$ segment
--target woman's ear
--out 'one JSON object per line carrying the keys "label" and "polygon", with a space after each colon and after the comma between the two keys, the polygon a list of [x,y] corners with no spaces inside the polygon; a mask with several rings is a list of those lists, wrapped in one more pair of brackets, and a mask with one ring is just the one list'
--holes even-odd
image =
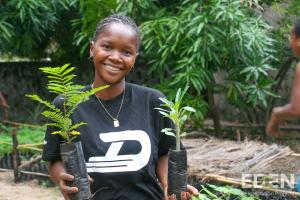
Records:
{"label": "woman's ear", "polygon": [[91,41],[90,44],[90,57],[93,57],[93,51],[94,45],[94,41]]}

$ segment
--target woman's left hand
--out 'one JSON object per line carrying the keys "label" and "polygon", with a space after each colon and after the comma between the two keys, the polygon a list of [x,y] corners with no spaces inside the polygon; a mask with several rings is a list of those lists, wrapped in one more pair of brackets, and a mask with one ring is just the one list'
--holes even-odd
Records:
{"label": "woman's left hand", "polygon": [[[187,185],[187,191],[185,192],[181,192],[181,200],[191,200],[192,198],[192,196],[199,196],[199,191],[194,187],[190,185]],[[172,194],[173,195],[168,196],[167,200],[176,200],[176,195]]]}

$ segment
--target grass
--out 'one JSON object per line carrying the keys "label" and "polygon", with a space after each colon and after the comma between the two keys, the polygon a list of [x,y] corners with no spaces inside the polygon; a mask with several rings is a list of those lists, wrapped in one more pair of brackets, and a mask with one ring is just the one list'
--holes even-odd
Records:
{"label": "grass", "polygon": [[[45,127],[38,128],[20,127],[17,132],[17,136],[19,147],[19,151],[22,152],[30,152],[34,153],[38,152],[41,148],[43,144],[45,131]],[[13,129],[12,127],[6,126],[0,123],[0,157],[1,157],[12,152],[12,138],[11,134]]]}

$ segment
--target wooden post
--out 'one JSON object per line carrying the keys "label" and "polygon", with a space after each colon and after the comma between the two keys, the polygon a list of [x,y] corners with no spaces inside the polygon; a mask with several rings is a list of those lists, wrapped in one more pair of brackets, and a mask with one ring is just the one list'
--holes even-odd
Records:
{"label": "wooden post", "polygon": [[218,108],[215,103],[214,96],[214,95],[211,89],[208,89],[207,91],[208,97],[209,109],[211,114],[212,120],[213,118],[214,127],[216,134],[216,135],[220,135],[221,133],[221,127],[219,113]]}
{"label": "wooden post", "polygon": [[16,127],[15,127],[12,132],[12,140],[13,144],[12,157],[13,161],[12,165],[13,163],[14,178],[14,182],[16,183],[20,181],[20,176],[18,166],[18,148],[17,150],[18,146],[17,133],[18,128]]}

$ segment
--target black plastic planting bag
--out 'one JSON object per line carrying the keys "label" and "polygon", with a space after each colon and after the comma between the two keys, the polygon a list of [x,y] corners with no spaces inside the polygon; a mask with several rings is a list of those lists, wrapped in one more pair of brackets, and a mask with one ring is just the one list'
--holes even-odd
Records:
{"label": "black plastic planting bag", "polygon": [[81,142],[75,142],[73,143],[69,143],[71,144],[65,143],[60,145],[60,148],[62,160],[67,173],[72,175],[74,176],[74,180],[67,183],[68,186],[72,187],[76,187],[78,188],[78,192],[74,194],[70,194],[69,196],[70,200],[86,200],[90,199],[91,195],[87,171],[84,158]]}
{"label": "black plastic planting bag", "polygon": [[168,193],[169,195],[174,194],[176,195],[176,200],[180,200],[180,196],[181,192],[183,192],[187,190],[187,155],[186,150],[182,150],[178,151],[170,149],[169,153],[168,170]]}

